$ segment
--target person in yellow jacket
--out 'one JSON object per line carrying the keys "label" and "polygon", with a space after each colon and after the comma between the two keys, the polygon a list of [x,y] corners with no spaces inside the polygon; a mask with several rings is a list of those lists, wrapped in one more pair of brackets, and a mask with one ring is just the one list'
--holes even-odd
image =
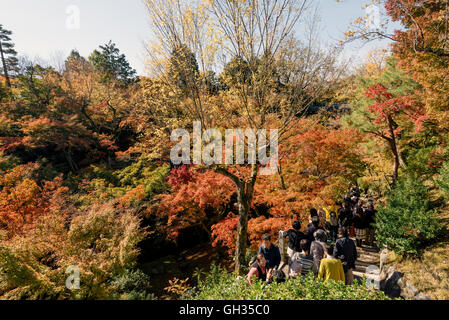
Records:
{"label": "person in yellow jacket", "polygon": [[328,206],[323,208],[323,209],[325,213],[326,221],[327,222],[331,221],[330,220],[330,214],[331,212],[335,212],[337,215],[337,219],[338,217],[338,207],[335,205],[332,205]]}
{"label": "person in yellow jacket", "polygon": [[325,282],[331,279],[335,281],[340,281],[345,282],[345,276],[341,260],[334,257],[333,254],[334,249],[333,245],[329,245],[326,249],[326,258],[321,260],[320,266],[318,274],[318,278],[322,278]]}

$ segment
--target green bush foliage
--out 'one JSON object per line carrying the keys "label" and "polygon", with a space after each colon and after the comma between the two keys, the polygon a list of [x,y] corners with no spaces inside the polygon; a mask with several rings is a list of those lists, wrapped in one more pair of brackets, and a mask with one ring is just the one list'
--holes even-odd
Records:
{"label": "green bush foliage", "polygon": [[347,287],[343,282],[337,282],[331,281],[327,282],[314,278],[313,274],[310,274],[305,278],[290,279],[280,284],[275,283],[267,284],[257,281],[251,287],[245,277],[236,278],[235,274],[228,272],[220,267],[212,265],[209,273],[199,276],[197,287],[189,290],[183,297],[184,299],[205,300],[316,300],[388,300],[384,293],[367,288],[363,281]]}
{"label": "green bush foliage", "polygon": [[449,198],[449,161],[445,161],[440,169],[439,176],[436,182],[440,189],[447,198]]}
{"label": "green bush foliage", "polygon": [[143,272],[139,269],[134,270],[127,270],[122,274],[116,277],[112,280],[111,284],[115,289],[114,299],[121,300],[154,300],[155,296],[147,292],[150,288],[150,277]]}
{"label": "green bush foliage", "polygon": [[379,206],[375,225],[376,229],[376,239],[380,245],[385,245],[390,249],[401,255],[418,255],[421,249],[432,240],[436,238],[441,228],[435,210],[432,206],[428,189],[419,179],[413,176],[408,176],[400,181],[390,192],[386,204]]}

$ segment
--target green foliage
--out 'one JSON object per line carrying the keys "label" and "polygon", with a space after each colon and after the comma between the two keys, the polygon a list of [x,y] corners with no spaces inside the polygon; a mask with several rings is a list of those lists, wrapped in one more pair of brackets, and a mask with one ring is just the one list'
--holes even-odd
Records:
{"label": "green foliage", "polygon": [[313,274],[309,274],[306,278],[289,279],[283,283],[278,284],[274,283],[268,285],[257,280],[252,287],[243,276],[237,279],[234,274],[212,264],[211,271],[201,277],[196,288],[191,289],[183,298],[185,299],[206,300],[316,300],[386,300],[388,299],[383,292],[377,292],[367,288],[364,282],[355,284],[351,286],[347,286],[342,282],[337,282],[331,281],[327,282],[314,278]]}
{"label": "green foliage", "polygon": [[52,104],[55,94],[59,89],[52,80],[52,76],[57,78],[58,74],[54,68],[50,67],[43,67],[37,64],[26,62],[24,70],[18,77],[18,87],[20,90],[20,97],[29,105],[26,109],[20,108],[17,109],[18,116],[21,115],[30,115],[37,117],[44,114],[46,109],[42,107]]}
{"label": "green foliage", "polygon": [[180,45],[174,49],[170,58],[168,72],[168,76],[170,80],[174,86],[179,88],[183,93],[186,93],[199,83],[196,82],[199,78],[199,69],[196,57],[188,47],[184,45]]}
{"label": "green foliage", "polygon": [[21,164],[21,160],[16,157],[8,155],[4,155],[4,154],[0,152],[0,171],[7,171],[12,169],[16,166],[20,164]]}
{"label": "green foliage", "polygon": [[112,41],[109,42],[103,46],[100,46],[100,51],[96,50],[90,55],[89,60],[93,65],[96,71],[104,75],[103,81],[109,81],[113,79],[120,80],[124,85],[128,85],[136,81],[136,71],[132,69],[124,54],[120,54],[120,51]]}
{"label": "green foliage", "polygon": [[235,57],[226,65],[223,71],[220,76],[220,81],[224,87],[229,88],[236,86],[249,85],[251,82],[251,71],[249,65],[243,58],[239,57]]}
{"label": "green foliage", "polygon": [[380,245],[385,245],[390,249],[402,255],[418,255],[423,247],[430,241],[436,238],[440,230],[439,222],[436,215],[436,211],[432,206],[428,189],[419,179],[413,176],[409,176],[400,180],[398,183],[388,195],[388,199],[386,204],[379,207],[375,222],[376,232],[376,238]]}
{"label": "green foliage", "polygon": [[440,189],[445,195],[445,196],[449,198],[449,161],[445,161],[440,169],[439,176],[436,182]]}
{"label": "green foliage", "polygon": [[165,164],[159,167],[152,164],[144,159],[141,159],[117,170],[112,170],[104,166],[93,166],[85,172],[85,180],[89,182],[85,188],[86,194],[80,196],[80,200],[87,206],[94,201],[99,202],[108,201],[126,194],[126,193],[139,186],[143,186],[143,199],[150,199],[155,195],[165,192],[169,188],[166,179],[170,173],[169,165]]}
{"label": "green foliage", "polygon": [[435,146],[430,145],[428,146],[424,146],[420,148],[411,148],[406,150],[406,156],[407,170],[414,173],[422,178],[430,178],[437,173],[437,169],[431,164],[429,164],[429,158],[431,157],[432,153],[435,149]]}
{"label": "green foliage", "polygon": [[154,294],[149,294],[148,291],[150,288],[150,277],[148,276],[139,269],[134,270],[127,270],[122,274],[114,278],[111,282],[111,284],[114,288],[114,299],[123,300],[154,300],[155,298]]}

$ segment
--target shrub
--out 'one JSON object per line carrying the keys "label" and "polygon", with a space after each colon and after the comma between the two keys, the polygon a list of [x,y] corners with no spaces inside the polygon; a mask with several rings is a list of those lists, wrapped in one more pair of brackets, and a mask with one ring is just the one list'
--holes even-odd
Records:
{"label": "shrub", "polygon": [[[150,298],[142,288],[148,288],[148,279],[140,273],[129,273],[134,267],[139,253],[138,244],[147,234],[140,226],[141,220],[132,209],[119,209],[112,203],[106,203],[78,213],[69,219],[58,211],[39,217],[32,228],[25,234],[8,239],[0,238],[2,245],[0,249],[0,298],[5,299],[141,299]],[[66,280],[68,276],[65,272],[69,266],[78,266],[80,273],[80,288],[72,291],[66,288]]]}
{"label": "shrub", "polygon": [[429,192],[425,185],[421,181],[415,177],[410,176],[398,182],[399,183],[390,191],[386,204],[380,207],[376,216],[376,238],[380,245],[385,245],[390,249],[401,255],[418,255],[421,249],[438,235],[440,228],[436,214],[436,210],[432,208]]}
{"label": "shrub", "polygon": [[449,198],[449,161],[445,161],[442,166],[439,173],[439,177],[436,182],[440,189],[445,195],[445,196]]}
{"label": "shrub", "polygon": [[148,276],[139,269],[134,270],[127,270],[121,275],[117,276],[111,281],[111,285],[114,289],[114,299],[123,300],[154,300],[155,296],[147,292],[150,288],[150,277]]}
{"label": "shrub", "polygon": [[290,279],[282,283],[273,283],[268,285],[259,281],[255,281],[253,286],[249,285],[245,277],[240,277],[236,279],[235,274],[226,271],[220,267],[212,265],[210,272],[198,278],[198,286],[190,290],[183,296],[184,299],[205,300],[386,300],[388,299],[383,292],[376,291],[367,288],[364,281],[347,287],[343,282],[336,282],[332,281],[324,282],[320,279],[316,279],[311,273],[305,278]]}

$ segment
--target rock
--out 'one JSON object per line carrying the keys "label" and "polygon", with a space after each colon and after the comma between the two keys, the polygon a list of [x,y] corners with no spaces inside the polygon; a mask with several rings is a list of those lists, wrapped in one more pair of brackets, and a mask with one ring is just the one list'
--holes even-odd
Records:
{"label": "rock", "polygon": [[390,267],[386,273],[386,278],[383,280],[381,280],[380,286],[383,291],[384,291],[386,295],[392,298],[396,298],[400,297],[402,292],[401,285],[403,285],[402,280],[401,282],[402,274],[396,271],[394,267]]}
{"label": "rock", "polygon": [[412,285],[408,283],[406,283],[406,288],[410,296],[413,297],[417,296],[419,293],[417,289]]}
{"label": "rock", "polygon": [[421,293],[417,294],[414,298],[416,300],[432,300],[431,298]]}
{"label": "rock", "polygon": [[397,272],[395,266],[388,267],[386,264],[388,257],[388,249],[383,249],[380,256],[380,289],[385,292],[385,294],[391,298],[397,298],[401,297],[405,299],[424,300],[432,300],[431,298],[421,293],[412,285],[405,280],[403,273]]}

